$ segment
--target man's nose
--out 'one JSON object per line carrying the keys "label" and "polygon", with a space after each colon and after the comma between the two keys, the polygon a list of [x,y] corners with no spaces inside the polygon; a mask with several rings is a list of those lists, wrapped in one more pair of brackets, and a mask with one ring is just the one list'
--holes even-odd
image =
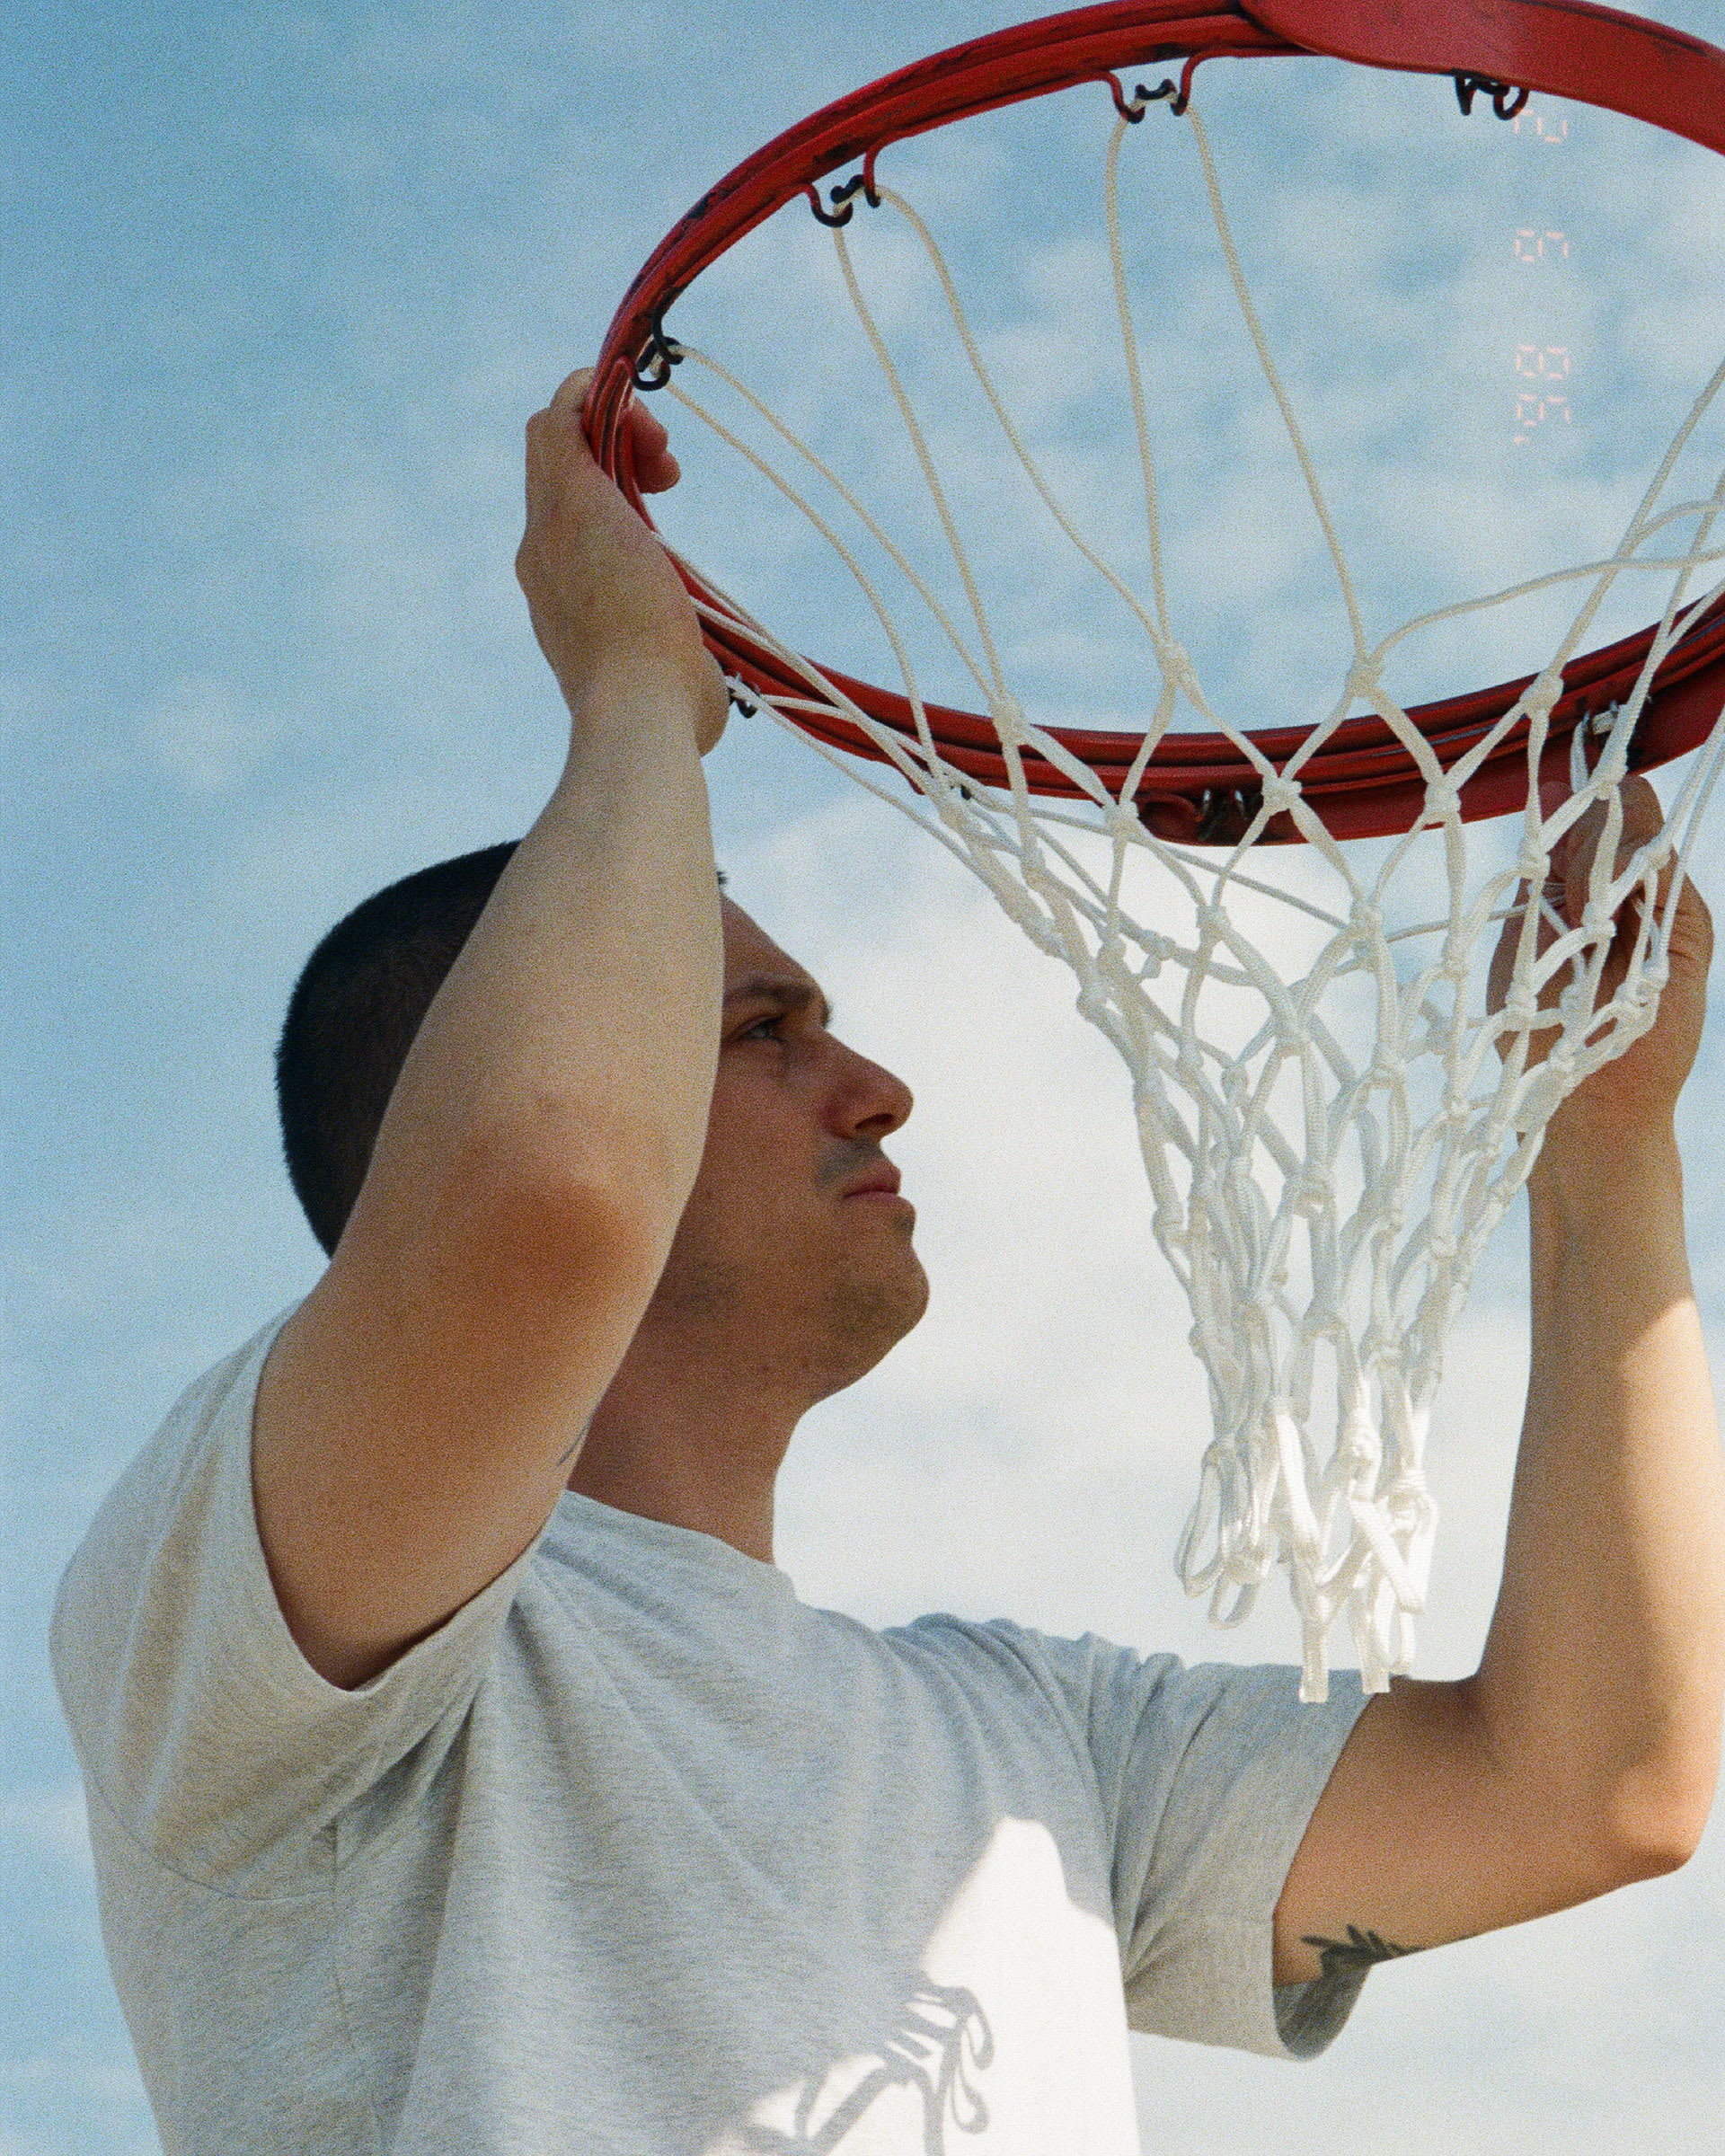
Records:
{"label": "man's nose", "polygon": [[880,1142],[904,1126],[911,1112],[915,1099],[908,1086],[882,1066],[841,1045],[838,1051],[841,1062],[831,1098],[830,1115],[835,1134],[845,1137],[867,1136]]}

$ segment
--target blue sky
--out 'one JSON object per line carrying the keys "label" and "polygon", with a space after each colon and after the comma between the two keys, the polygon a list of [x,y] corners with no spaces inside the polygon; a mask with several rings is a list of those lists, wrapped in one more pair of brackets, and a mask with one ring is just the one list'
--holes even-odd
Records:
{"label": "blue sky", "polygon": [[[41,1645],[53,1581],[102,1492],[184,1383],[311,1284],[316,1256],[277,1166],[269,1054],[293,975],[323,926],[381,882],[530,821],[558,767],[561,711],[513,581],[523,420],[596,344],[634,267],[688,200],[763,138],[857,82],[1002,19],[981,4],[797,10],[649,5],[428,4],[13,9],[5,83],[4,619],[6,1480],[0,1521],[8,1742],[0,1769],[0,2153],[66,2156],[156,2147],[102,1957],[78,1791]],[[785,1479],[782,1558],[804,1595],[882,1621],[936,1605],[1242,1660],[1292,1654],[1284,1609],[1214,1636],[1168,1570],[1207,1421],[1184,1314],[1151,1243],[1121,1074],[1057,976],[943,857],[767,722],[738,720],[710,768],[721,853],[740,898],[823,976],[850,1037],[909,1076],[921,1099],[899,1153],[937,1291],[927,1324],[866,1384],[812,1417]],[[1404,586],[1386,531],[1411,532],[1420,576],[1605,513],[1627,484],[1642,421],[1717,343],[1721,195],[1650,139],[1623,157],[1578,133],[1567,197],[1492,148],[1423,164],[1396,196],[1383,102],[1326,89],[1322,142],[1254,87],[1234,126],[1251,244],[1285,278],[1273,323],[1304,359],[1315,431],[1338,457],[1364,440],[1375,482],[1348,496],[1385,604]],[[1718,1825],[1690,1869],[1606,1904],[1380,1973],[1334,2052],[1301,2071],[1164,2046],[1139,2054],[1146,2147],[1270,2156],[1340,2130],[1427,2150],[1587,2152],[1636,2138],[1698,2152],[1725,2042],[1725,1844]],[[1315,613],[1303,558],[1245,539],[1225,490],[1252,423],[1195,285],[1149,324],[1189,420],[1177,437],[1193,639],[1243,702],[1296,688]],[[1457,1333],[1431,1454],[1445,1518],[1422,1671],[1469,1667],[1489,1613],[1526,1356],[1519,1221],[1508,1222]],[[1022,240],[1030,268],[987,322],[1040,424],[1069,426],[1073,486],[1107,517],[1106,462],[1082,396],[1094,227],[1059,196],[1004,229],[991,167],[924,148],[904,169],[948,215],[984,283]],[[730,324],[749,363],[848,383],[817,296],[758,253],[754,312]],[[1695,1259],[1711,1318],[1725,1284],[1720,1021],[1685,1106]],[[692,461],[687,542],[793,603],[804,561]],[[1507,446],[1517,343],[1575,351],[1570,433],[1535,466]],[[1508,239],[1561,212],[1582,240],[1529,314]],[[1446,398],[1486,345],[1502,371],[1468,420],[1479,439],[1441,470]],[[1071,626],[1051,613],[1026,646],[1057,685]],[[1719,36],[1718,7],[1670,4],[1661,18]],[[867,429],[848,392],[816,427]],[[1331,364],[1351,345],[1369,395]]]}

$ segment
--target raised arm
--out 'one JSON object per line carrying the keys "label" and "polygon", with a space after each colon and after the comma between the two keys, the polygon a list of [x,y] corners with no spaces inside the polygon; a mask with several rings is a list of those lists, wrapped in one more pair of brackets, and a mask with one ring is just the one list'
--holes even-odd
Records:
{"label": "raised arm", "polygon": [[[1673,1109],[1699,1045],[1712,934],[1704,905],[1685,889],[1674,926],[1671,976],[1654,1029],[1579,1088],[1552,1119],[1531,1182],[1532,1359],[1499,1598],[1477,1674],[1459,1684],[1398,1681],[1363,1714],[1315,1812],[1276,1913],[1278,1981],[1439,1943],[1551,1912],[1683,1862],[1705,1824],[1719,1766],[1721,1693],[1725,1692],[1725,1474],[1703,1338],[1686,1262]],[[1626,786],[1625,849],[1658,828],[1658,803],[1644,779]],[[1576,918],[1585,884],[1584,833],[1569,879]]]}
{"label": "raised arm", "polygon": [[[535,628],[571,714],[569,755],[555,792],[516,853],[421,1028],[388,1106],[362,1191],[326,1274],[279,1335],[263,1374],[254,1429],[253,1476],[260,1531],[281,1607],[307,1660],[335,1684],[362,1683],[496,1577],[535,1539],[567,1481],[571,1446],[610,1380],[650,1300],[700,1162],[715,1065],[721,976],[719,902],[700,756],[722,730],[725,692],[665,552],[593,463],[579,429],[586,375],[576,375],[527,428],[527,525],[517,563]],[[651,488],[676,480],[661,428],[637,409],[637,468]]]}

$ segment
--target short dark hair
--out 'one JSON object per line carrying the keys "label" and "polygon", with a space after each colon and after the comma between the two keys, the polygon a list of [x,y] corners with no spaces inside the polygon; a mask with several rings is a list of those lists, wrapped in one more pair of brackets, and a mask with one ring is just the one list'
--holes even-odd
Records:
{"label": "short dark hair", "polygon": [[276,1054],[277,1092],[288,1172],[315,1236],[326,1253],[333,1251],[362,1184],[388,1100],[426,1012],[482,912],[517,844],[509,841],[418,870],[365,900],[326,934],[309,958],[291,997]]}

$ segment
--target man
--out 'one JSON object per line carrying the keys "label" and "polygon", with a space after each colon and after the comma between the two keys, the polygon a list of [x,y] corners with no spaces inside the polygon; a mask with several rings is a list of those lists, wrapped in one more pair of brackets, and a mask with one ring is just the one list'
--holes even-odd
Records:
{"label": "man", "polygon": [[[1123,2152],[1137,2146],[1125,2034],[1133,2027],[1301,2055],[1330,2039],[1373,1962],[1556,1909],[1683,1862],[1703,1831],[1719,1760],[1725,1560],[1720,1446],[1683,1247],[1672,1109],[1697,1047],[1711,936],[1703,907],[1685,895],[1658,1027],[1573,1096],[1553,1122],[1533,1185],[1534,1365],[1501,1596],[1477,1674],[1301,1708],[1293,1671],[1207,1669],[946,1618],[880,1634],[801,1604],[772,1561],[774,1480],[800,1416],[871,1366],[921,1314],[926,1288],[885,1144],[911,1111],[905,1087],[833,1038],[815,981],[716,888],[699,758],[721,730],[724,694],[668,561],[586,452],[578,375],[530,424],[521,583],[572,718],[568,764],[547,808],[429,969],[405,1052],[372,1141],[325,1148],[328,1271],[296,1310],[194,1386],[106,1503],[61,1588],[56,1668],[87,1778],[109,1954],[168,2149],[673,2152]],[[318,977],[449,903],[471,862],[370,902]],[[677,478],[661,428],[635,412],[637,465],[650,488]],[[319,1026],[310,971],[282,1055]]]}

